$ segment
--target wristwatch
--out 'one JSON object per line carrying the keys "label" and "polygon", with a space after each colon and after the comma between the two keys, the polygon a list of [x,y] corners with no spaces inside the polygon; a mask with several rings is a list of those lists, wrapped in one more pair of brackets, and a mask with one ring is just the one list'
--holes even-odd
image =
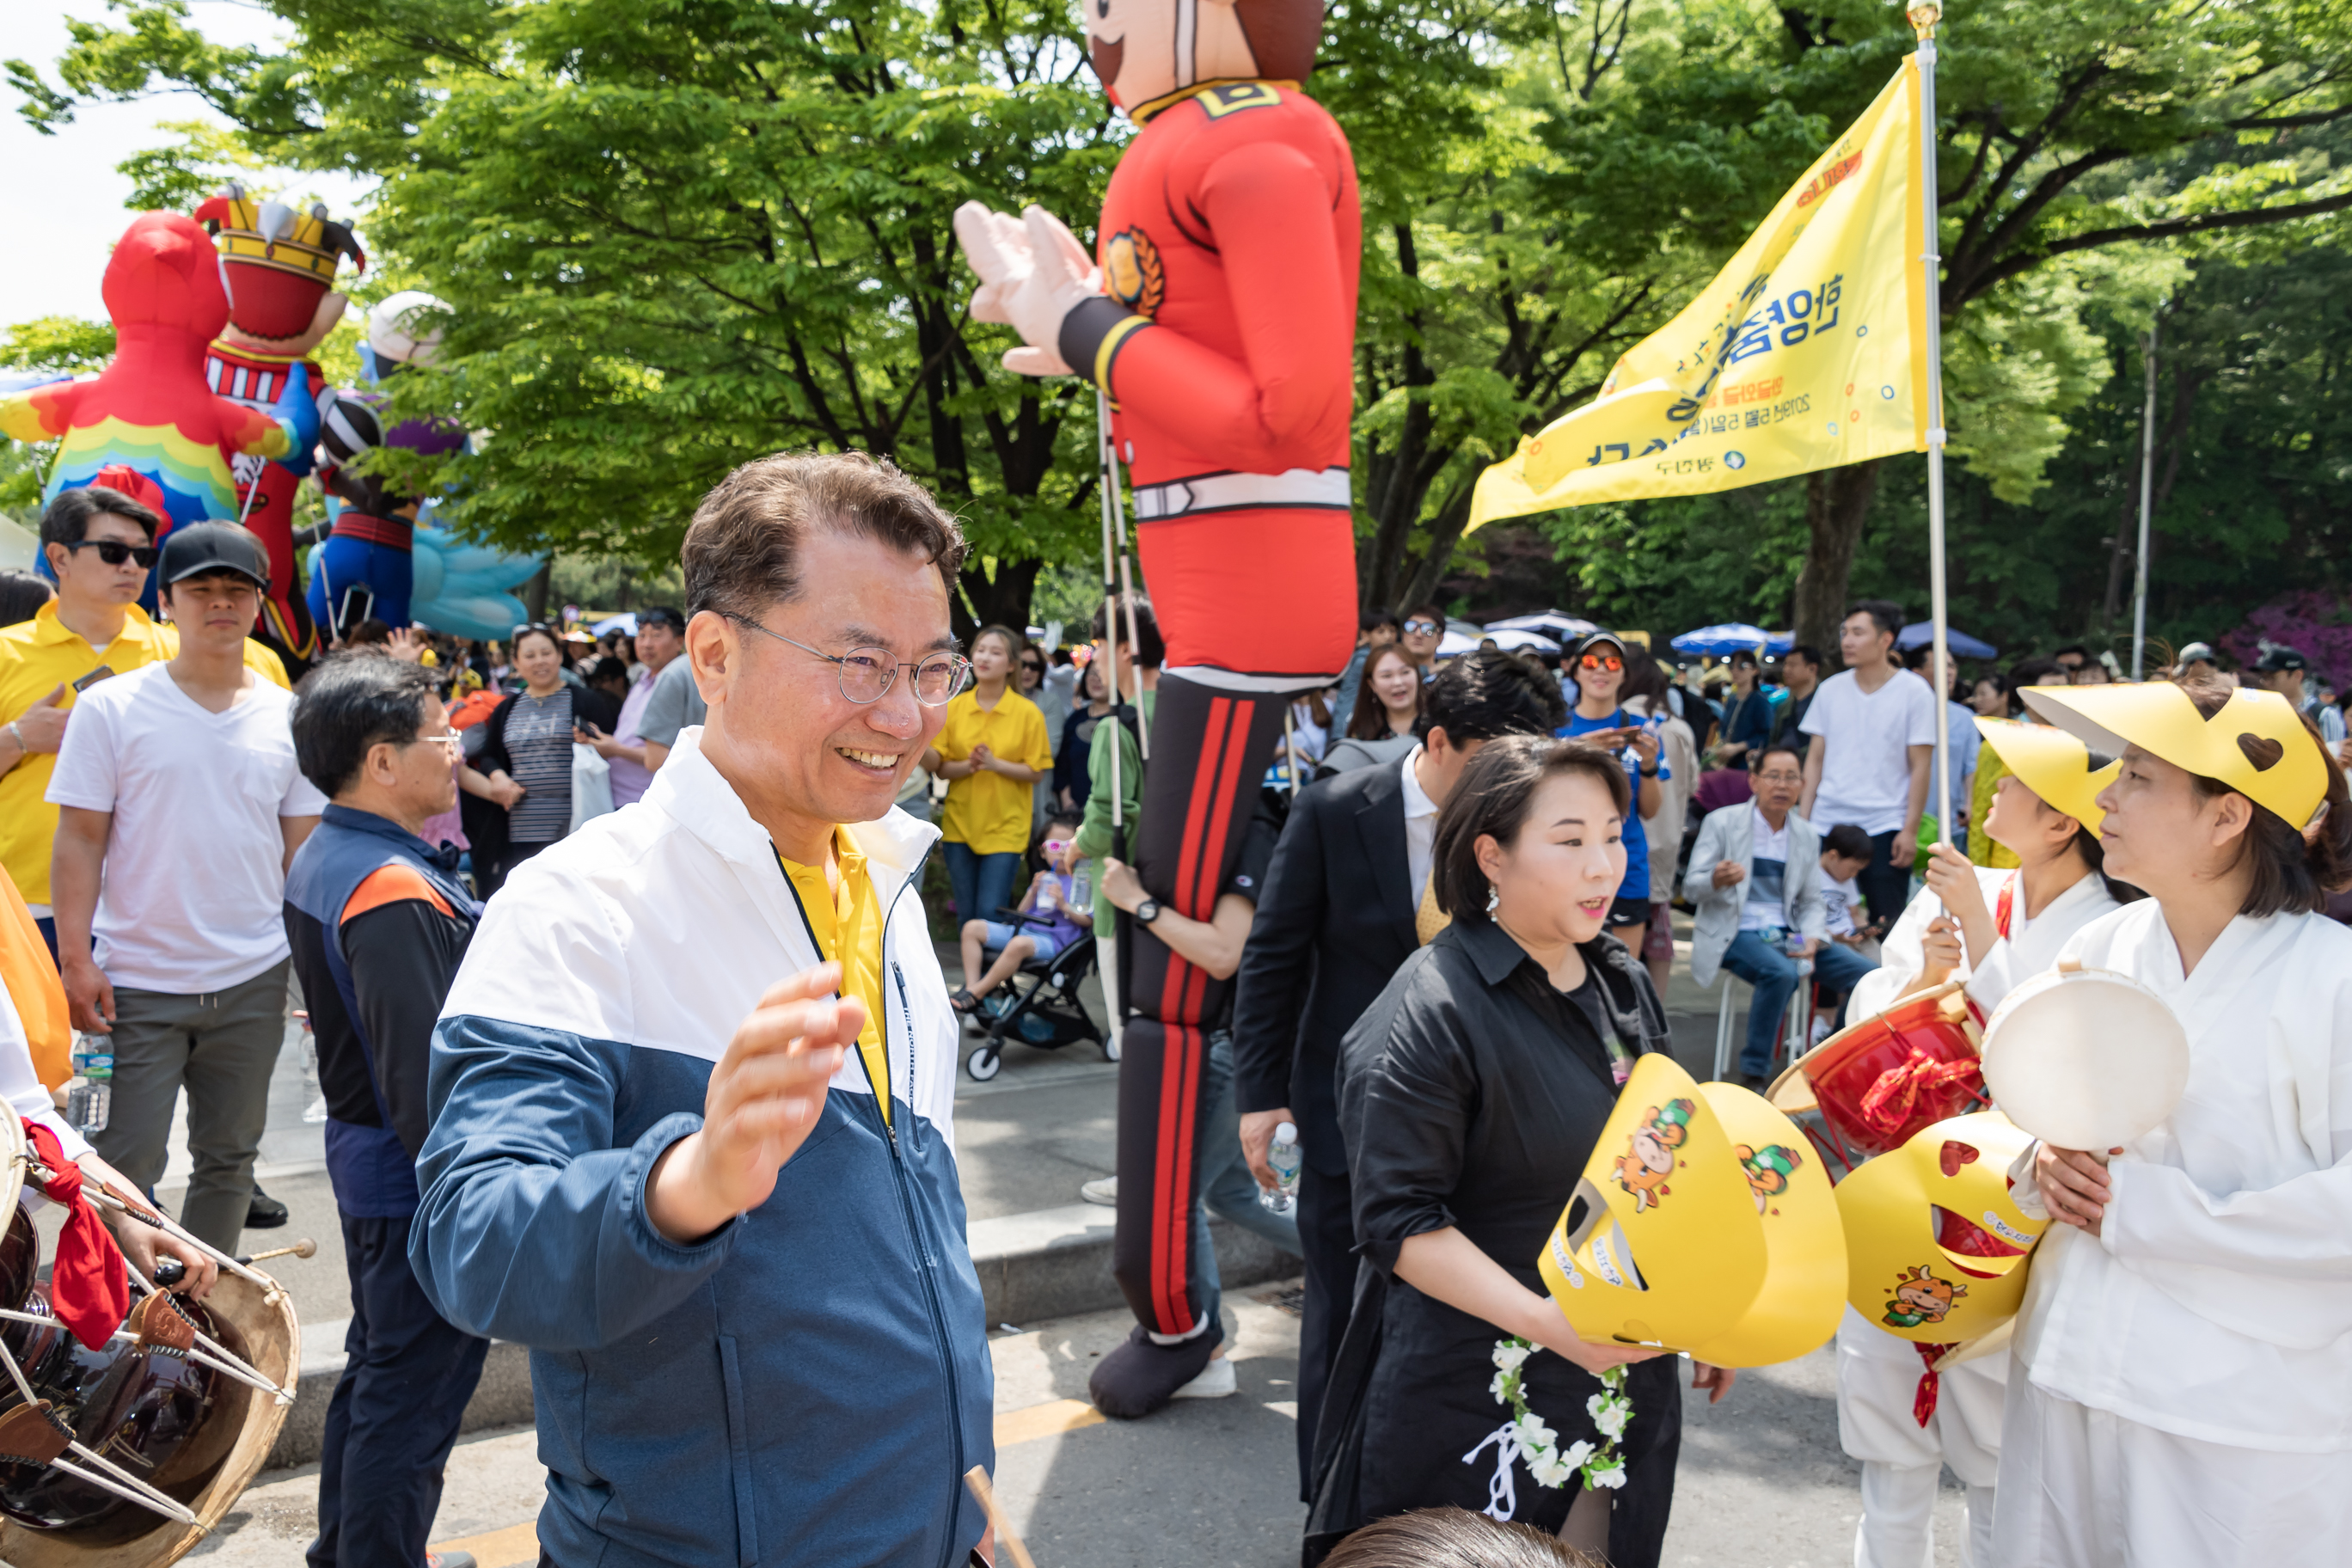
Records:
{"label": "wristwatch", "polygon": [[1656,778],[1660,776],[1658,768],[1644,765],[1639,767],[1640,775],[1646,778]]}
{"label": "wristwatch", "polygon": [[1131,918],[1139,925],[1150,926],[1159,918],[1161,909],[1156,900],[1146,897],[1132,912]]}

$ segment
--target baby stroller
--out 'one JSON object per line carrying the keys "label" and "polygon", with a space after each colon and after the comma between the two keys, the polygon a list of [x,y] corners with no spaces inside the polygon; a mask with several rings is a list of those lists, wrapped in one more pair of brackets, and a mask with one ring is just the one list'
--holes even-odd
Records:
{"label": "baby stroller", "polygon": [[[1108,1060],[1117,1060],[1116,1047],[1093,1019],[1079,994],[1080,984],[1095,970],[1098,947],[1091,932],[1050,958],[1034,958],[981,1004],[969,1019],[973,1027],[983,1030],[986,1037],[969,1053],[965,1068],[972,1079],[985,1083],[1000,1072],[1002,1048],[1008,1039],[1042,1049],[1055,1049],[1086,1039],[1098,1044]],[[1049,923],[1042,918],[1006,909],[997,917],[1015,928]]]}

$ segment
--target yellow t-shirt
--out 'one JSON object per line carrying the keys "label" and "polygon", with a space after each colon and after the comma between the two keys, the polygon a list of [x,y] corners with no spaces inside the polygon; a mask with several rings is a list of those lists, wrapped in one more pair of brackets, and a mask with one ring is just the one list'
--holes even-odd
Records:
{"label": "yellow t-shirt", "polygon": [[[1053,766],[1053,752],[1043,713],[1033,701],[1008,689],[991,710],[980,707],[976,689],[962,691],[948,704],[946,721],[934,745],[944,760],[961,760],[984,742],[997,758],[1045,772]],[[1018,784],[1000,773],[985,771],[951,782],[939,819],[945,842],[966,844],[976,855],[1028,850],[1035,797],[1034,786]]]}
{"label": "yellow t-shirt", "polygon": [[[177,656],[177,628],[151,620],[136,605],[128,607],[119,636],[102,652],[59,622],[53,598],[30,620],[0,629],[0,724],[18,719],[62,684],[67,688],[58,706],[70,710],[77,698],[69,684],[103,664],[119,675]],[[46,906],[51,902],[50,866],[58,810],[44,799],[56,760],[55,753],[34,753],[0,776],[0,859],[27,904]],[[282,688],[289,685],[282,664],[272,651],[249,638],[245,645],[245,665]]]}
{"label": "yellow t-shirt", "polygon": [[887,1125],[891,1120],[889,1074],[884,1036],[882,937],[884,918],[865,856],[844,828],[835,827],[834,845],[838,887],[829,886],[824,866],[804,866],[777,856],[824,958],[842,963],[842,995],[856,997],[865,1005],[866,1018],[856,1042]]}

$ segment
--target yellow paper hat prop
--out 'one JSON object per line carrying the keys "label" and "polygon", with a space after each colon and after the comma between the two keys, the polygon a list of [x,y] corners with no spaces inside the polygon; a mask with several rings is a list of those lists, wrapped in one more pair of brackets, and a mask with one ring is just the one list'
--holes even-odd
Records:
{"label": "yellow paper hat prop", "polygon": [[2118,756],[2132,743],[2178,767],[2215,780],[2273,813],[2297,830],[2307,828],[2325,801],[2332,762],[2294,706],[2277,693],[2238,688],[2211,719],[2205,718],[2180,686],[2162,682],[2081,688],[2035,688],[2021,694],[2033,712],[2080,738],[2090,749]]}
{"label": "yellow paper hat prop", "polygon": [[1871,1323],[1906,1340],[1939,1344],[1978,1339],[2011,1319],[2021,1302],[2031,1251],[2047,1225],[2019,1211],[2008,1189],[2006,1171],[2032,1140],[1999,1112],[1981,1112],[1934,1123],[1897,1150],[1864,1163],[1835,1188],[1848,1257],[1848,1301]]}
{"label": "yellow paper hat prop", "polygon": [[1820,1159],[1795,1123],[1759,1095],[1734,1085],[1711,1081],[1699,1089],[1729,1136],[1748,1183],[1767,1251],[1767,1276],[1746,1313],[1727,1332],[1691,1349],[1696,1358],[1713,1364],[1738,1367],[1763,1366],[1798,1358],[1822,1345],[1835,1333],[1846,1302],[1848,1270],[1841,1216],[1832,1188]]}
{"label": "yellow paper hat prop", "polygon": [[1684,1351],[1722,1337],[1744,1318],[1768,1275],[1769,1257],[1750,1184],[1714,1105],[1674,1059],[1659,1052],[1638,1058],[1584,1173],[1537,1263],[1553,1299],[1580,1337]]}
{"label": "yellow paper hat prop", "polygon": [[2008,770],[2053,809],[2074,819],[2095,836],[2104,821],[2104,811],[2095,805],[2095,796],[2119,775],[2121,763],[2113,756],[2095,758],[2084,741],[2063,728],[1979,716],[1975,722],[1985,742],[1991,746]]}

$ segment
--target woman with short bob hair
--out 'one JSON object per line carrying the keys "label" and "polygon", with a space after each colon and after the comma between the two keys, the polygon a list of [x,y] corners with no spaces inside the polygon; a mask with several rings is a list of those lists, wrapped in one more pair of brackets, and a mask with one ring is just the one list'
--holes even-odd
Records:
{"label": "woman with short bob hair", "polygon": [[2119,972],[2157,992],[2179,1016],[2189,1042],[2188,1089],[2167,1120],[2129,1145],[2087,1152],[2039,1144],[2011,1170],[2021,1203],[2037,1199],[2055,1221],[2039,1245],[2016,1331],[2001,1453],[1993,1560],[2067,1568],[2161,1563],[2319,1562],[2352,1531],[2352,933],[2319,913],[2326,894],[2352,883],[2352,812],[2344,778],[2309,722],[2280,695],[2199,682],[2028,689],[2027,706],[2122,765],[2097,798],[2105,869],[2150,895],[2084,928],[2062,950],[2058,966]]}
{"label": "woman with short bob hair", "polygon": [[[1560,1447],[1598,1436],[1587,1405],[1604,1370],[1636,1362],[1626,1382],[1637,1415],[1621,1439],[1628,1479],[1604,1524],[1616,1568],[1650,1568],[1658,1562],[1673,1486],[1681,1415],[1674,1358],[1580,1339],[1545,1293],[1535,1260],[1583,1171],[1635,1057],[1671,1046],[1664,1012],[1645,969],[1603,926],[1626,866],[1622,829],[1633,795],[1622,763],[1584,742],[1511,735],[1486,742],[1439,811],[1431,876],[1437,905],[1452,921],[1412,957],[1343,1041],[1339,1089],[1360,1253],[1369,1263],[1320,1415],[1307,1560],[1365,1522],[1429,1506],[1487,1507],[1495,1458],[1464,1459],[1509,1415],[1489,1390],[1497,1340],[1517,1334],[1541,1347],[1524,1372],[1530,1408],[1557,1430]],[[1517,1521],[1551,1531],[1565,1523],[1580,1483],[1545,1489],[1514,1460]],[[1696,1385],[1723,1392],[1733,1374],[1702,1366]]]}

